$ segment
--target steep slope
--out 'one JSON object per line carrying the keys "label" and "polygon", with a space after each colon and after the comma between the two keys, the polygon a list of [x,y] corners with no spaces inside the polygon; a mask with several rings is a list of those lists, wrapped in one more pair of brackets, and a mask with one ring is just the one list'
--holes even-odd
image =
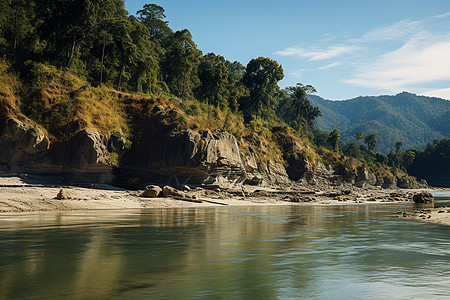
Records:
{"label": "steep slope", "polygon": [[438,98],[425,97],[404,92],[394,96],[363,97],[342,101],[330,101],[317,96],[310,96],[310,100],[313,105],[319,107],[323,115],[316,120],[316,127],[328,131],[336,128],[340,131],[342,140],[348,142],[354,141],[353,137],[359,129],[366,135],[372,133],[378,133],[378,151],[386,153],[393,149],[396,142],[402,141],[405,148],[421,148],[435,140],[450,136],[450,101]]}

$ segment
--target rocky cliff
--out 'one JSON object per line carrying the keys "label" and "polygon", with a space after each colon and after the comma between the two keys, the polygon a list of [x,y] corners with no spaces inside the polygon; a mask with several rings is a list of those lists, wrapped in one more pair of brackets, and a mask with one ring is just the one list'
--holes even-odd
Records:
{"label": "rocky cliff", "polygon": [[[259,154],[264,143],[255,133],[246,141],[242,139],[238,141],[234,136],[224,131],[214,133],[207,131],[180,130],[170,118],[174,114],[173,109],[162,109],[142,120],[135,133],[136,137],[130,149],[123,148],[124,142],[114,136],[108,139],[92,128],[85,128],[74,133],[68,140],[51,142],[45,131],[37,126],[11,117],[5,121],[0,138],[0,163],[3,167],[3,173],[26,173],[38,175],[51,176],[64,183],[114,183],[125,186],[142,186],[150,183],[164,185],[180,186],[185,185],[230,188],[244,184],[286,187],[295,183],[320,188],[332,185],[353,184],[359,187],[370,185],[381,185],[386,188],[390,187],[413,188],[421,186],[412,178],[378,178],[364,167],[352,172],[342,165],[328,166],[319,161],[315,162],[309,157],[312,150],[306,145],[301,145],[292,137],[283,133],[276,133],[278,142],[283,151],[283,164],[272,159],[263,159]],[[122,159],[118,165],[111,158],[111,149],[122,151]]]}
{"label": "rocky cliff", "polygon": [[55,179],[67,183],[112,182],[113,165],[109,158],[110,154],[107,150],[105,144],[105,140],[96,130],[87,128],[78,132],[70,139],[66,141],[60,141],[56,143],[51,143],[47,135],[36,125],[30,125],[14,118],[8,118],[4,124],[2,133],[0,136],[0,163],[2,164],[4,173],[28,173],[38,175],[51,176]]}

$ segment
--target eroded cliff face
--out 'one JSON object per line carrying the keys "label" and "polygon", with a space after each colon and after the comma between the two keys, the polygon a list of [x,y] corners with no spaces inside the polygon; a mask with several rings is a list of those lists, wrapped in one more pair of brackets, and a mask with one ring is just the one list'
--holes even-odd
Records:
{"label": "eroded cliff face", "polygon": [[[51,143],[46,133],[37,126],[33,126],[14,118],[6,119],[0,139],[0,163],[3,167],[3,173],[27,173],[54,177],[62,183],[113,183],[124,186],[135,187],[152,184],[180,186],[184,185],[231,188],[245,184],[275,187],[288,187],[294,183],[320,188],[345,184],[353,184],[359,187],[381,185],[386,188],[398,186],[402,188],[414,188],[419,186],[417,182],[409,178],[396,179],[386,178],[378,178],[366,169],[348,170],[342,165],[334,167],[311,161],[307,156],[309,148],[298,143],[292,138],[283,134],[278,134],[278,141],[283,153],[284,163],[260,156],[261,148],[267,147],[262,139],[255,134],[250,137],[249,142],[242,139],[238,142],[234,136],[226,132],[213,133],[206,131],[179,130],[172,122],[167,122],[165,116],[173,114],[172,110],[165,113],[158,113],[141,124],[142,130],[135,133],[137,137],[130,149],[125,150],[123,141],[114,136],[108,140],[91,127],[77,131],[69,140]],[[111,159],[111,149],[121,150],[123,158],[118,164]]]}
{"label": "eroded cliff face", "polygon": [[107,150],[105,144],[105,140],[96,130],[88,128],[80,131],[73,136],[70,140],[63,142],[51,143],[47,135],[37,126],[33,126],[25,123],[14,118],[6,119],[0,139],[0,162],[3,166],[3,173],[27,173],[46,176],[52,176],[58,181],[62,181],[66,183],[86,183],[93,182],[108,183],[113,180],[113,165],[110,159],[110,154]]}
{"label": "eroded cliff face", "polygon": [[145,136],[146,142],[137,144],[126,154],[119,172],[124,178],[135,179],[142,183],[175,184],[179,185],[183,184],[219,186],[229,187],[242,183],[246,178],[246,171],[242,161],[238,144],[234,136],[226,132],[222,132],[214,134],[208,131],[195,132],[189,130],[176,133],[166,132],[153,132],[153,136]]}

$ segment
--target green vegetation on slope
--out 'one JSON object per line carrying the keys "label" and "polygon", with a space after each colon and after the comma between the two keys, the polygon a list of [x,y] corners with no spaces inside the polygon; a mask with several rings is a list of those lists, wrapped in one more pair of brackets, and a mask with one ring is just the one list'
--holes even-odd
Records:
{"label": "green vegetation on slope", "polygon": [[[213,53],[204,54],[197,47],[189,30],[185,29],[173,32],[165,19],[164,9],[156,4],[147,4],[134,16],[129,16],[122,0],[56,0],[51,2],[42,0],[17,0],[0,2],[0,56],[4,58],[0,64],[0,116],[3,121],[11,116],[44,129],[53,141],[64,141],[78,131],[88,127],[96,128],[104,137],[119,136],[131,143],[139,141],[140,126],[151,126],[151,116],[162,107],[167,113],[162,114],[176,130],[226,130],[239,138],[242,145],[251,145],[258,149],[258,159],[285,163],[297,159],[304,159],[311,163],[321,162],[354,170],[364,164],[375,173],[391,176],[404,173],[392,163],[389,167],[383,157],[374,152],[376,145],[367,140],[368,149],[360,148],[352,152],[339,139],[346,140],[347,134],[337,126],[328,127],[331,135],[312,130],[317,117],[326,118],[328,113],[335,119],[342,113],[339,109],[317,108],[308,99],[308,95],[316,91],[312,86],[298,84],[281,91],[278,83],[284,76],[282,67],[276,61],[263,57],[254,58],[245,66],[238,62],[231,62]],[[385,100],[365,101],[373,105],[362,114],[358,105],[349,105],[343,108],[362,124],[365,116],[370,112],[372,121],[386,127],[384,136],[389,134],[388,126],[398,117],[394,114],[387,114],[382,108]],[[435,118],[434,127],[446,127],[448,114]],[[391,120],[388,125],[376,120],[382,116]],[[419,120],[426,119],[430,112],[424,110],[424,117],[418,115]],[[371,128],[361,128],[365,135],[371,133]],[[343,123],[353,124],[355,120],[347,118]],[[384,146],[379,132],[379,148]],[[418,129],[416,135],[420,136],[423,132]],[[292,150],[285,145],[296,145]],[[410,119],[403,118],[407,125]]]}
{"label": "green vegetation on slope", "polygon": [[428,144],[422,151],[412,151],[411,155],[414,157],[412,164],[408,168],[409,172],[416,177],[426,179],[431,185],[450,187],[450,139],[447,138],[440,141],[437,141],[432,144]]}
{"label": "green vegetation on slope", "polygon": [[363,97],[342,101],[333,101],[325,100],[317,96],[309,96],[312,104],[318,106],[322,112],[322,116],[316,119],[316,127],[327,131],[337,128],[340,132],[342,140],[346,142],[352,142],[357,131],[367,134],[375,133],[379,136],[377,150],[383,153],[387,153],[395,148],[395,142],[402,141],[405,148],[420,148],[433,141],[446,137],[450,137],[450,101],[442,99],[415,95],[404,92],[395,96]]}

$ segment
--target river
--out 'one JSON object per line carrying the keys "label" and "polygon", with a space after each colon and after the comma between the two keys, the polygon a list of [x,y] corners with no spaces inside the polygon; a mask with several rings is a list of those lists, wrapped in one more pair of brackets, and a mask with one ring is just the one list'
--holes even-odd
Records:
{"label": "river", "polygon": [[160,209],[134,211],[99,211],[12,215],[0,215],[0,299],[388,299],[442,299],[450,296],[450,226],[397,219],[394,215],[396,211],[410,208],[412,204],[377,204],[373,205],[220,207],[216,208]]}

